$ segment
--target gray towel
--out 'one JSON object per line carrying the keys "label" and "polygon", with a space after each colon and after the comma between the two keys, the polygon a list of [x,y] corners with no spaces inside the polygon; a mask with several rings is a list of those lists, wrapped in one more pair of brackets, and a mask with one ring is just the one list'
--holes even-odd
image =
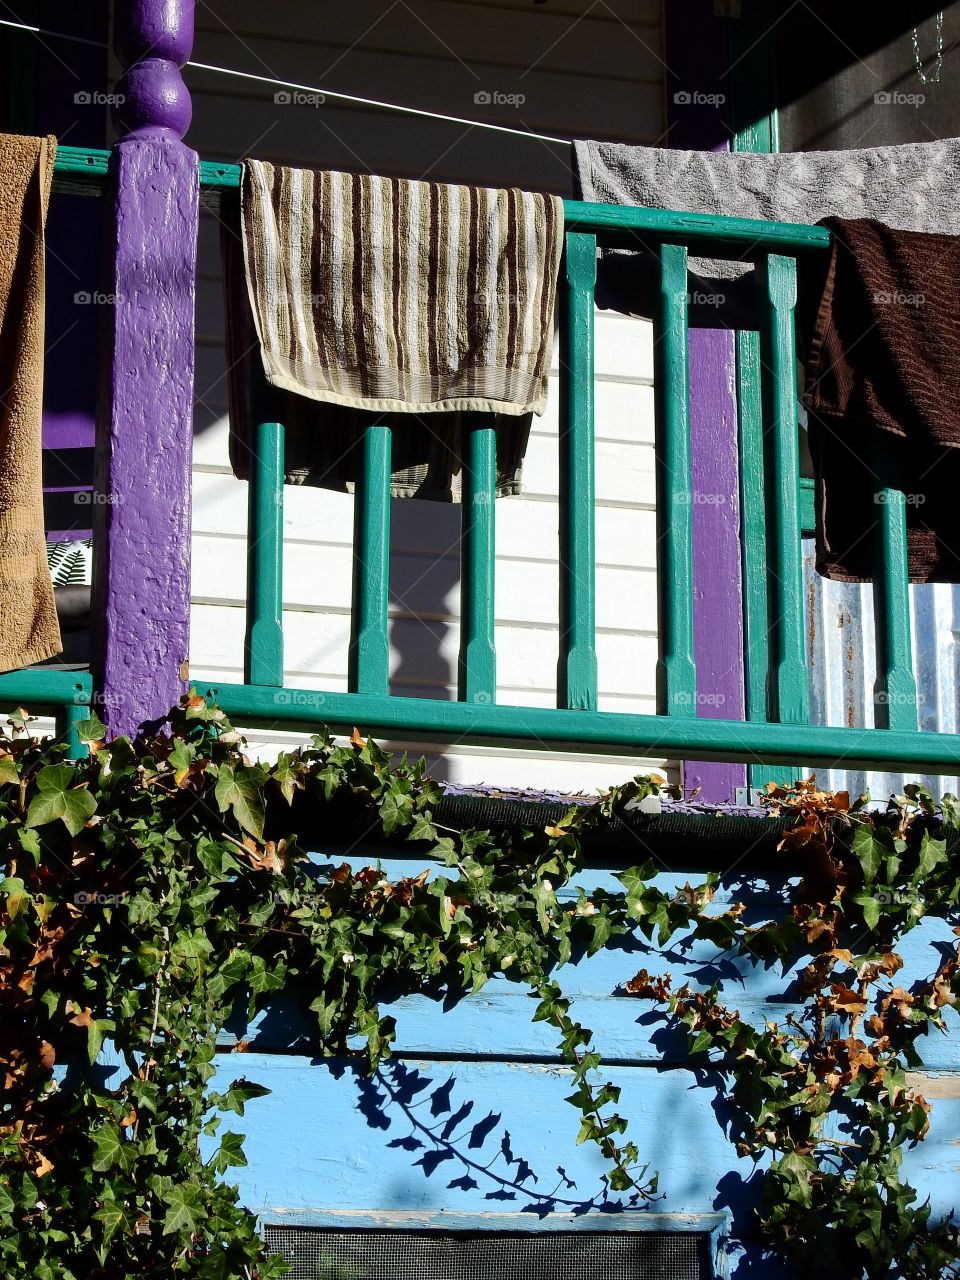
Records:
{"label": "gray towel", "polygon": [[[770,153],[703,152],[639,147],[613,143],[578,141],[573,144],[575,177],[582,200],[795,223],[816,223],[827,217],[871,218],[899,230],[960,234],[960,138],[930,142],[842,151]],[[708,302],[690,307],[692,325],[737,327],[752,314],[752,283],[742,278],[751,268],[735,262],[691,259],[690,298],[702,294]],[[634,314],[651,315],[654,282],[648,259],[620,252],[604,254],[597,289],[597,304]],[[727,305],[715,306],[718,294],[724,297]]]}

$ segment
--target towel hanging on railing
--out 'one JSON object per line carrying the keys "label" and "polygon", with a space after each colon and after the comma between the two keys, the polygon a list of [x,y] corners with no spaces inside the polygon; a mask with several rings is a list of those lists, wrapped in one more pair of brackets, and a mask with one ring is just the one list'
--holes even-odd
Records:
{"label": "towel hanging on railing", "polygon": [[[337,173],[310,173],[248,160],[245,164],[241,200],[244,288],[241,296],[236,224],[225,223],[223,240],[231,394],[231,459],[237,475],[247,475],[251,408],[285,423],[286,481],[350,489],[356,470],[356,440],[371,414],[387,417],[393,429],[393,495],[460,499],[460,438],[466,412],[496,415],[498,495],[518,492],[520,467],[529,429],[529,414],[545,409],[558,267],[563,243],[562,203],[557,197]],[[255,380],[261,364],[268,388],[250,391],[251,364]],[[248,357],[251,347],[261,352],[262,362]]]}
{"label": "towel hanging on railing", "polygon": [[0,135],[0,398],[0,670],[7,671],[40,662],[62,651],[50,573],[47,566],[42,487],[41,423],[44,358],[44,242],[46,215],[56,152],[56,139]]}
{"label": "towel hanging on railing", "polygon": [[[873,218],[895,229],[960,235],[960,138],[844,151],[765,153],[703,152],[586,141],[573,143],[574,178],[583,200],[793,223],[815,223],[827,217]],[[743,263],[690,259],[690,321],[693,326],[734,328],[755,326],[752,279]],[[649,255],[611,250],[601,254],[596,293],[598,305],[631,314],[651,316],[660,283]]]}
{"label": "towel hanging on railing", "polygon": [[908,574],[912,582],[960,582],[960,524],[957,517],[960,471],[960,241],[953,236],[894,230],[870,220],[828,219],[832,242],[827,276],[810,339],[805,398],[816,483],[817,570],[826,577],[849,581],[871,580],[874,576],[873,555],[887,487],[905,492]]}

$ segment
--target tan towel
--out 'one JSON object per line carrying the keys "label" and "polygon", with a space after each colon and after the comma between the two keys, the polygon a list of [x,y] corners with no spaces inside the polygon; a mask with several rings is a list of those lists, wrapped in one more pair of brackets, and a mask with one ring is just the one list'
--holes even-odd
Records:
{"label": "tan towel", "polygon": [[243,235],[250,300],[269,383],[306,397],[365,410],[416,413],[470,410],[517,415],[545,409],[557,272],[563,244],[561,199],[522,192],[328,172],[316,173],[247,160],[242,191]]}
{"label": "tan towel", "polygon": [[56,151],[56,139],[0,135],[0,670],[10,670],[40,662],[60,652],[62,648],[46,552],[41,473],[41,428],[44,352],[44,230]]}

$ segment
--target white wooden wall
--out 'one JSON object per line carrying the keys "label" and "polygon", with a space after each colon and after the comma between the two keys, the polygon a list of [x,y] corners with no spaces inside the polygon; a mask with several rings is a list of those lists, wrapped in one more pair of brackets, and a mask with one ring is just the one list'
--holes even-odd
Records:
{"label": "white wooden wall", "polygon": [[[565,0],[538,7],[526,0],[352,1],[313,7],[282,0],[266,9],[252,0],[214,0],[199,9],[196,60],[477,119],[493,119],[551,133],[656,142],[663,116],[659,5],[649,0],[592,5]],[[188,139],[204,158],[237,159],[247,154],[282,162],[571,193],[569,150],[565,147],[366,109],[274,103],[274,87],[192,72],[195,119]],[[647,324],[600,311],[597,318],[597,605],[600,706],[617,711],[653,712],[656,611],[651,335]],[[217,227],[207,216],[201,229],[194,502],[192,678],[241,680],[244,623],[246,487],[229,472]],[[557,382],[555,354],[548,411],[535,422],[524,469],[524,495],[496,502],[498,700],[532,706],[553,706],[558,648]],[[459,507],[406,501],[392,504],[390,627],[392,690],[399,695],[454,698],[459,636]],[[284,617],[287,683],[331,690],[345,690],[351,577],[352,497],[288,486],[285,507]],[[628,777],[646,764],[624,756],[564,756],[544,750],[498,751],[455,744],[425,749],[438,775],[461,781],[580,790]],[[524,105],[493,108],[473,99],[481,91],[526,95]],[[251,734],[264,750],[290,734]]]}

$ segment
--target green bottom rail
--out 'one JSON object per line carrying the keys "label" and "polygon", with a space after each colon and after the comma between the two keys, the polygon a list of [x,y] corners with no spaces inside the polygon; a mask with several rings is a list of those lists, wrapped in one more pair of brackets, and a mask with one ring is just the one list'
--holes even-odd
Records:
{"label": "green bottom rail", "polygon": [[56,737],[66,739],[71,759],[85,755],[86,749],[80,742],[76,729],[78,722],[88,717],[93,696],[93,681],[91,673],[39,668],[32,668],[0,674],[0,705],[23,708],[31,712],[52,711],[55,717]]}
{"label": "green bottom rail", "polygon": [[741,762],[870,769],[947,775],[960,773],[960,736],[867,728],[824,727],[805,724],[743,722],[502,705],[480,705],[420,698],[388,697],[293,688],[280,689],[225,683],[207,686],[203,692],[238,723],[310,729],[319,725],[381,733],[395,737],[445,741],[467,737],[481,745],[537,745],[548,752],[588,747],[597,752]]}

